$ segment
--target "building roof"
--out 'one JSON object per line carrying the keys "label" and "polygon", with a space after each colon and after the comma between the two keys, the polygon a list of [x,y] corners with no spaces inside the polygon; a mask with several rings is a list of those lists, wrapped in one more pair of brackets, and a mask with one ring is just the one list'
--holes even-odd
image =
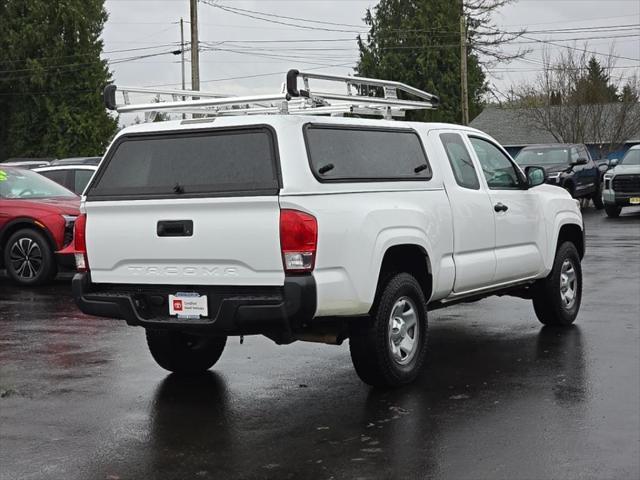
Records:
{"label": "building roof", "polygon": [[477,129],[485,132],[495,138],[498,142],[504,146],[519,146],[535,144],[556,143],[558,142],[549,132],[539,129],[525,120],[523,113],[523,109],[487,107],[471,122],[470,126]]}
{"label": "building roof", "polygon": [[[485,132],[495,138],[504,146],[521,146],[537,144],[559,143],[551,133],[536,126],[527,113],[527,109],[515,108],[487,107],[471,122],[470,126]],[[626,140],[626,143],[640,143],[640,130]],[[607,109],[618,108],[616,104],[608,104]],[[600,143],[600,141],[586,139],[586,143]],[[640,106],[636,106],[635,112],[640,112]]]}

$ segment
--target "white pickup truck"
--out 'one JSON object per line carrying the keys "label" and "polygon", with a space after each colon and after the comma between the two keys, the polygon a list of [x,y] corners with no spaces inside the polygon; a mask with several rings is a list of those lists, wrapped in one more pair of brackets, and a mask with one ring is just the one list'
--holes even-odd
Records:
{"label": "white pickup truck", "polygon": [[278,114],[227,116],[145,124],[124,128],[112,143],[83,198],[82,215],[76,222],[75,252],[80,271],[72,282],[78,307],[87,314],[124,319],[129,325],[145,327],[150,352],[161,367],[180,374],[207,370],[220,358],[228,336],[262,334],[283,345],[298,340],[339,344],[348,338],[355,371],[365,383],[378,386],[397,386],[414,380],[423,364],[427,347],[427,311],[496,294],[532,299],[536,315],[543,324],[568,325],[576,319],[581,301],[581,262],[585,249],[582,218],[578,205],[565,190],[544,184],[544,170],[534,166],[523,172],[496,141],[476,129],[448,124],[404,122],[370,119]]}

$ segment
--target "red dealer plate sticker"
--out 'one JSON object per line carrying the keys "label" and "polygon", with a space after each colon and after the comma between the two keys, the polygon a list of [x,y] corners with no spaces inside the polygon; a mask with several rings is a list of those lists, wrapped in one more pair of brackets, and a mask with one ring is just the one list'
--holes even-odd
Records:
{"label": "red dealer plate sticker", "polygon": [[208,316],[208,309],[207,296],[189,292],[179,292],[174,295],[169,295],[169,315],[178,317],[179,318],[199,318]]}

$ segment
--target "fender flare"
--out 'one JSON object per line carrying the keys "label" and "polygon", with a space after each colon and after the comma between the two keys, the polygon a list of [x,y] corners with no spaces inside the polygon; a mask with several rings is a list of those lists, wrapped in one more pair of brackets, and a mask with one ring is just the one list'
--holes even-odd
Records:
{"label": "fender flare", "polygon": [[379,232],[374,244],[373,254],[369,276],[371,280],[370,284],[367,289],[367,296],[373,302],[377,288],[381,271],[383,260],[388,250],[397,246],[415,246],[421,249],[425,256],[427,272],[432,277],[432,281],[435,285],[437,272],[434,272],[434,266],[432,254],[433,250],[429,244],[427,236],[425,232],[418,228],[410,227],[389,227]]}
{"label": "fender flare", "polygon": [[41,226],[36,220],[30,217],[17,217],[6,223],[0,231],[0,249],[1,251],[10,234],[17,229],[13,228],[18,225],[33,228],[44,233],[51,246],[54,251],[56,250],[56,243],[52,234],[45,226]]}
{"label": "fender flare", "polygon": [[584,226],[581,217],[575,212],[567,210],[559,211],[554,219],[553,234],[551,239],[552,243],[547,260],[545,263],[545,267],[550,271],[553,265],[553,262],[555,258],[555,253],[558,247],[558,241],[561,229],[567,225],[575,225],[580,229],[584,238]]}

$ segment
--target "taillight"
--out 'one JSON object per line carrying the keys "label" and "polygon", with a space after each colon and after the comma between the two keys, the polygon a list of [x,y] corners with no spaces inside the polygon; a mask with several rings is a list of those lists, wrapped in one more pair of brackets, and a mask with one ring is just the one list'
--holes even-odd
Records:
{"label": "taillight", "polygon": [[290,273],[299,273],[310,272],[314,269],[317,241],[317,235],[318,231],[316,218],[309,214],[296,210],[284,209],[280,211],[280,239],[283,264],[285,272]]}
{"label": "taillight", "polygon": [[86,249],[86,214],[82,214],[75,220],[74,231],[74,246],[76,266],[77,270],[81,272],[86,272],[89,268]]}

